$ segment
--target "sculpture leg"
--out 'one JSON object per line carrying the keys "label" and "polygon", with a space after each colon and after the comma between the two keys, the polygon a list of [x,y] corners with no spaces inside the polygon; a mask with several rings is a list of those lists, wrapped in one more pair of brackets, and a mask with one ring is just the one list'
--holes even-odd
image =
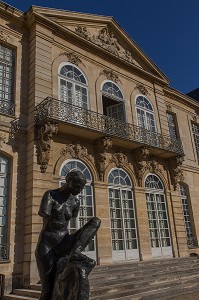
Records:
{"label": "sculpture leg", "polygon": [[52,249],[49,249],[47,245],[42,243],[43,244],[38,245],[37,249],[36,250],[36,259],[40,277],[42,289],[41,291],[40,300],[50,300],[52,299],[52,295],[54,283],[55,278],[56,264],[55,254],[54,254]]}
{"label": "sculpture leg", "polygon": [[90,242],[96,234],[98,229],[99,229],[101,222],[101,220],[96,217],[93,217],[81,228],[73,235],[76,241],[76,242],[72,249],[71,250],[72,253],[81,253]]}

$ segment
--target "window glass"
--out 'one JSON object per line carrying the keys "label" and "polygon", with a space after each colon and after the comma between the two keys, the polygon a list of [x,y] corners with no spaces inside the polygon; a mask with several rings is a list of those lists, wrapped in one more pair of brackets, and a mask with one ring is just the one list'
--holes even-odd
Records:
{"label": "window glass", "polygon": [[155,118],[152,106],[148,99],[146,97],[142,96],[138,96],[136,99],[136,104],[137,118],[137,122],[138,126],[144,129],[151,130],[149,131],[154,132],[156,131],[156,127]]}

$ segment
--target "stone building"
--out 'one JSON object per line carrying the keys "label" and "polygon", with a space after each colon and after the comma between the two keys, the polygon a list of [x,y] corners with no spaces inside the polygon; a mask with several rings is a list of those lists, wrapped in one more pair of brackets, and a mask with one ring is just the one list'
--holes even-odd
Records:
{"label": "stone building", "polygon": [[169,80],[118,24],[114,18],[32,6],[26,14],[2,2],[0,7],[0,179],[0,273],[5,273],[7,288],[39,282],[34,253],[42,221],[37,214],[42,196],[45,190],[59,187],[70,170],[75,169],[81,170],[87,178],[87,184],[81,195],[81,208],[79,217],[71,222],[71,230],[83,225],[91,216],[96,215],[102,220],[101,227],[96,238],[85,251],[97,260],[97,264],[110,264],[132,260],[151,260],[157,258],[187,256],[191,253],[198,253],[199,217],[199,165],[199,102],[169,87]]}

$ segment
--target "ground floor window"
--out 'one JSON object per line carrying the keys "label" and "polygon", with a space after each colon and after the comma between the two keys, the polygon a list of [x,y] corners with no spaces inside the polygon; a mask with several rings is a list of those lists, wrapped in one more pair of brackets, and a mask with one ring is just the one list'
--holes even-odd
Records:
{"label": "ground floor window", "polygon": [[159,177],[154,174],[149,174],[145,180],[146,196],[146,200],[148,216],[151,244],[152,252],[152,256],[168,256],[172,255],[170,232],[168,217],[166,200],[165,195],[164,187]]}
{"label": "ground floor window", "polygon": [[108,177],[109,187],[109,198],[110,214],[111,232],[112,242],[113,260],[126,260],[135,259],[139,258],[138,247],[137,233],[135,213],[133,192],[132,188],[132,184],[129,176],[124,170],[120,169],[115,169],[110,172]]}
{"label": "ground floor window", "polygon": [[[89,221],[89,219],[95,215],[94,210],[94,201],[92,183],[92,177],[90,171],[86,165],[82,162],[78,160],[70,160],[65,162],[61,168],[60,174],[62,178],[60,182],[61,185],[65,182],[65,178],[67,174],[67,173],[73,170],[78,170],[82,172],[85,177],[87,182],[84,188],[80,194],[79,193],[78,197],[80,201],[80,210],[78,215],[77,218],[71,219],[70,222],[70,233],[72,233],[84,225]],[[95,237],[86,248],[84,253],[89,256],[95,259],[96,259],[96,246]]]}
{"label": "ground floor window", "polygon": [[0,156],[0,261],[7,260],[9,255],[9,250],[8,241],[7,230],[8,232],[7,223],[8,200],[9,184],[9,160],[4,157]]}

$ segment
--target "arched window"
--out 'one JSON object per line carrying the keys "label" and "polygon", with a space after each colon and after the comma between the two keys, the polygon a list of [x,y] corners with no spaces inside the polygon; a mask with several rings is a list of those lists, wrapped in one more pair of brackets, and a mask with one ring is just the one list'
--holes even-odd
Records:
{"label": "arched window", "polygon": [[164,187],[159,177],[154,174],[149,174],[145,180],[146,196],[146,200],[148,216],[150,234],[152,251],[152,256],[171,256],[172,254],[169,223],[168,218]]}
{"label": "arched window", "polygon": [[119,119],[117,120],[125,121],[125,117],[124,100],[123,95],[120,89],[116,84],[111,81],[107,81],[103,84],[102,89],[102,93],[103,111],[104,115],[106,115],[112,118]]}
{"label": "arched window", "polygon": [[113,260],[123,260],[138,259],[139,257],[137,235],[136,220],[135,216],[134,201],[132,189],[132,184],[129,176],[123,169],[118,168],[112,170],[108,176],[109,190],[109,200],[110,214],[111,230],[112,242]]}
{"label": "arched window", "polygon": [[9,182],[9,160],[4,157],[0,156],[0,261],[7,260],[8,258],[8,251],[9,247],[8,246],[7,225],[7,218],[8,202]]}
{"label": "arched window", "polygon": [[136,99],[136,103],[137,119],[137,123],[139,127],[150,130],[150,131],[154,132],[156,131],[156,127],[155,120],[154,111],[152,106],[148,99],[144,96],[138,96]]}
{"label": "arched window", "polygon": [[61,67],[59,74],[60,88],[60,100],[86,109],[88,108],[88,91],[87,82],[85,77],[81,71],[75,66],[71,64],[67,63]]}
{"label": "arched window", "polygon": [[[70,222],[70,233],[74,232],[88,222],[90,218],[94,216],[94,201],[93,197],[92,178],[91,174],[87,166],[82,162],[78,160],[68,160],[68,161],[64,163],[62,167],[61,166],[60,174],[62,178],[59,183],[62,184],[65,182],[65,178],[68,173],[73,170],[78,170],[82,172],[85,177],[87,182],[84,188],[80,194],[79,193],[78,197],[80,201],[80,210],[78,215],[77,218],[71,219]],[[90,243],[85,249],[85,253],[94,259],[96,259],[96,246],[95,239],[93,239]]]}
{"label": "arched window", "polygon": [[180,184],[179,186],[180,190],[180,196],[182,207],[183,214],[185,226],[187,240],[188,246],[196,246],[198,245],[194,230],[193,225],[191,221],[191,214],[192,214],[189,201],[189,194],[187,188],[184,184]]}

